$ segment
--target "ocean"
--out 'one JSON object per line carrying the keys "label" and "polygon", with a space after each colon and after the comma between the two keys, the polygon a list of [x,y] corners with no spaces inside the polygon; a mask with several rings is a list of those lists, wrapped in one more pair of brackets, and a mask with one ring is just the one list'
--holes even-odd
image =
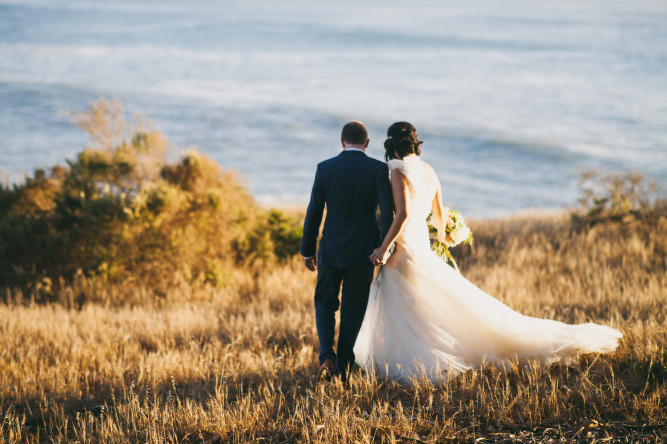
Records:
{"label": "ocean", "polygon": [[48,167],[74,157],[88,142],[87,135],[73,124],[75,114],[100,98],[121,100],[128,114],[146,115],[172,142],[174,156],[192,146],[243,177],[257,200],[268,206],[306,206],[317,163],[338,153],[341,125],[352,119],[364,121],[370,130],[370,155],[381,159],[386,128],[394,121],[407,120],[415,125],[424,143],[422,156],[440,175],[445,203],[474,218],[493,218],[531,209],[554,211],[576,204],[581,169],[594,168],[613,171],[634,170],[665,186],[667,182],[667,1],[525,0],[455,2],[446,0],[284,1],[170,0],[105,0],[0,0],[0,172],[5,183],[19,182],[36,167]]}

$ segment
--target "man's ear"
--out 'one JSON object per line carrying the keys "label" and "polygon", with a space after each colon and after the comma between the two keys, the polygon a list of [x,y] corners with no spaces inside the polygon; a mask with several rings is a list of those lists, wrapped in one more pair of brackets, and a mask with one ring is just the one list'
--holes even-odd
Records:
{"label": "man's ear", "polygon": [[370,145],[369,144],[370,140],[371,139],[367,138],[365,144],[363,145],[365,149],[366,148]]}
{"label": "man's ear", "polygon": [[341,144],[344,149],[345,147],[345,142],[341,137]]}

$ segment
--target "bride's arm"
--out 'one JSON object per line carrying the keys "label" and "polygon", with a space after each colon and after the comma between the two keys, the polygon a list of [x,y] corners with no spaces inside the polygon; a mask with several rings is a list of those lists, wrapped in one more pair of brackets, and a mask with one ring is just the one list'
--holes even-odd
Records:
{"label": "bride's arm", "polygon": [[391,180],[395,209],[395,217],[380,247],[376,248],[370,258],[375,265],[384,264],[387,258],[387,252],[389,248],[397,239],[404,227],[408,214],[408,201],[410,197],[408,189],[408,182],[405,176],[396,169],[391,171]]}
{"label": "bride's arm", "polygon": [[432,212],[433,216],[432,220],[434,225],[437,230],[436,239],[440,242],[445,242],[446,237],[446,233],[445,229],[447,220],[446,219],[448,216],[442,204],[441,193],[441,189],[439,184],[432,202]]}

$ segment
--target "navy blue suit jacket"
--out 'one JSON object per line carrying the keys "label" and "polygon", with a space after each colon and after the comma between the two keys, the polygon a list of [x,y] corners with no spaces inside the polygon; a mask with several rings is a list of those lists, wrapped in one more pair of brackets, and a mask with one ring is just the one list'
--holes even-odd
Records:
{"label": "navy blue suit jacket", "polygon": [[[361,151],[345,151],[337,156],[322,162],[318,166],[304,225],[301,252],[304,257],[312,257],[316,255],[317,239],[325,205],[327,212],[318,257],[318,267],[338,267],[342,268],[370,266],[369,255],[377,248],[388,231],[393,219],[393,199],[387,164],[367,156]],[[380,228],[377,218],[377,205],[381,205]]]}

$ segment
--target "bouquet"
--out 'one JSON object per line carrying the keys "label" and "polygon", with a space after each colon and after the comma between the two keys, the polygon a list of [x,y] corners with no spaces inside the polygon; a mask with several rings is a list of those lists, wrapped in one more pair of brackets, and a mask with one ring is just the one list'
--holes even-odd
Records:
{"label": "bouquet", "polygon": [[431,247],[434,252],[446,262],[450,260],[457,272],[461,273],[449,249],[461,244],[469,244],[472,248],[474,239],[471,231],[467,226],[463,217],[459,211],[453,210],[446,208],[443,216],[445,219],[445,234],[446,232],[445,242],[439,242],[435,236],[438,230],[429,223],[429,231],[432,235],[431,243]]}

